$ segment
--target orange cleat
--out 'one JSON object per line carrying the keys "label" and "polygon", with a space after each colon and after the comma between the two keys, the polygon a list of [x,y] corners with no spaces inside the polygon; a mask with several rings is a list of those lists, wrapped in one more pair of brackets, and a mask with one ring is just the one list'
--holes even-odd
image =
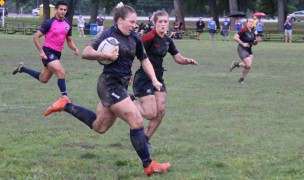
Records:
{"label": "orange cleat", "polygon": [[144,168],[144,172],[145,172],[147,176],[149,176],[153,174],[160,174],[166,172],[170,167],[170,163],[165,163],[161,164],[154,161],[152,161],[149,165],[148,167]]}
{"label": "orange cleat", "polygon": [[66,104],[70,102],[69,98],[67,96],[63,96],[49,107],[47,109],[44,113],[45,116],[47,116],[54,112],[61,112]]}

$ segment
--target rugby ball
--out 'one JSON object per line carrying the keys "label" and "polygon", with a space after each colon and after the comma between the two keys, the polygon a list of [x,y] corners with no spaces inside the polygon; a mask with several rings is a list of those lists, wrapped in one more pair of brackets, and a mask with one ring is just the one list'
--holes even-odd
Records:
{"label": "rugby ball", "polygon": [[[117,39],[112,37],[107,37],[109,38],[104,39],[100,44],[98,47],[97,51],[104,52],[109,52],[113,50],[114,49],[116,49],[118,53],[119,49],[119,43]],[[99,64],[103,65],[107,65],[115,61],[109,60],[98,60]]]}

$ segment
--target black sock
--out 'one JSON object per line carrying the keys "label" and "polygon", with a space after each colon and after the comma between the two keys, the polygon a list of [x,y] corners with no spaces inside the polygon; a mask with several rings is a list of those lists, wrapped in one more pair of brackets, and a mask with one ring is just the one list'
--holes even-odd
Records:
{"label": "black sock", "polygon": [[239,66],[240,62],[237,62],[236,67],[240,68],[238,67],[240,67],[240,64]]}
{"label": "black sock", "polygon": [[238,82],[243,82],[244,80],[244,78],[240,78]]}
{"label": "black sock", "polygon": [[144,128],[139,128],[141,129],[130,129],[130,136],[131,142],[138,155],[142,161],[143,165],[144,168],[148,167],[148,165],[152,162],[146,140],[146,137],[144,133]]}
{"label": "black sock", "polygon": [[64,111],[72,115],[82,122],[88,126],[92,129],[93,122],[96,120],[96,114],[90,110],[87,109],[80,106],[75,105],[71,103],[69,103],[64,107]]}

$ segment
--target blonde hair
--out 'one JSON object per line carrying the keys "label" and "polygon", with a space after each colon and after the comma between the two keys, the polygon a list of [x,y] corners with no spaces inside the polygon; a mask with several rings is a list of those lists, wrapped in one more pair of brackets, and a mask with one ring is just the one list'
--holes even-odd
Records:
{"label": "blonde hair", "polygon": [[157,10],[157,11],[153,13],[153,18],[154,22],[157,22],[159,16],[165,16],[169,17],[168,13],[164,10]]}

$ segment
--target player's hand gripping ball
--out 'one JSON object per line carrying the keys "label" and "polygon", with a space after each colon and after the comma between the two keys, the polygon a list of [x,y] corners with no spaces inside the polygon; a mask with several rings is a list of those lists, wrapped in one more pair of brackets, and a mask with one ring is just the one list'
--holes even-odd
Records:
{"label": "player's hand gripping ball", "polygon": [[[97,51],[104,52],[109,52],[113,51],[114,48],[117,52],[118,54],[119,48],[119,43],[117,39],[112,37],[107,37],[109,38],[104,39],[100,44],[97,50]],[[109,60],[98,60],[99,64],[103,65],[107,65],[115,61]]]}

